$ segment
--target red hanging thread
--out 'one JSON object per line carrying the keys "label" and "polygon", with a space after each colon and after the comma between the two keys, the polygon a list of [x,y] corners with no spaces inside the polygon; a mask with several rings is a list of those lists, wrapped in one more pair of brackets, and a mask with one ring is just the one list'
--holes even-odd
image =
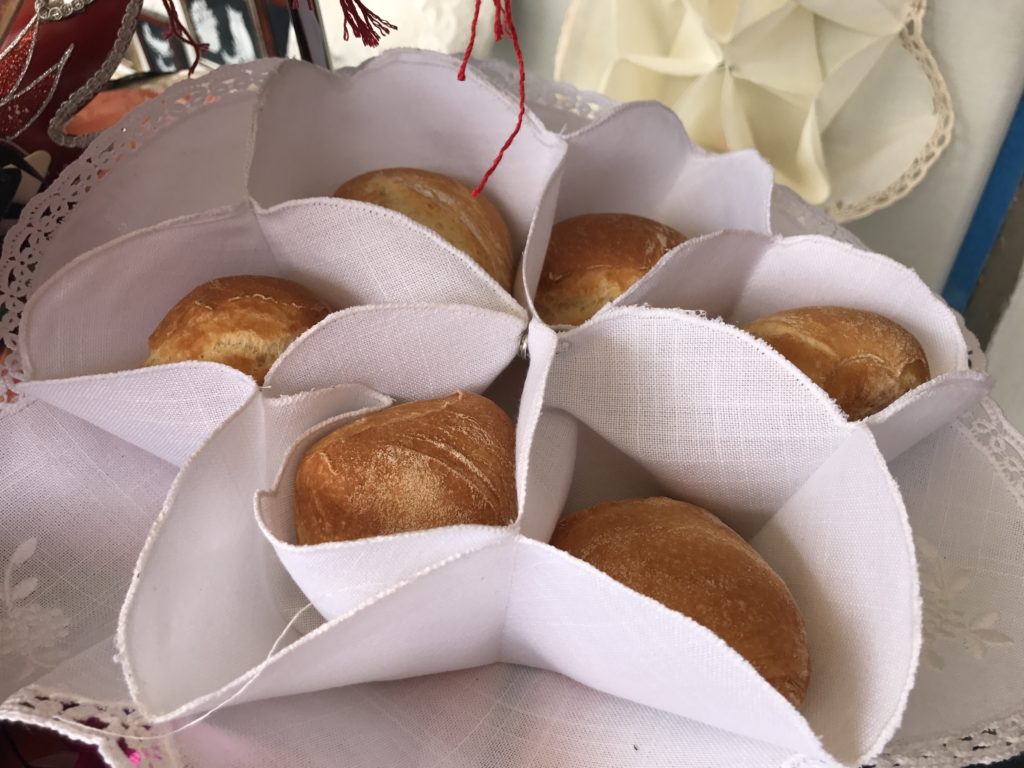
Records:
{"label": "red hanging thread", "polygon": [[168,16],[169,30],[165,35],[165,39],[175,38],[194,49],[195,55],[189,70],[189,76],[193,75],[204,52],[209,48],[208,44],[199,42],[181,21],[174,4],[173,0],[163,0],[163,4]]}
{"label": "red hanging thread", "polygon": [[[518,67],[519,83],[519,106],[517,120],[513,130],[499,151],[490,167],[485,173],[477,187],[472,192],[473,197],[479,196],[491,176],[497,168],[503,158],[505,152],[510,147],[521,128],[525,113],[525,66],[516,28],[513,19],[510,0],[493,0],[495,7],[494,35],[496,41],[500,41],[504,34],[508,35],[513,44]],[[476,31],[482,0],[476,0],[469,43],[465,52],[458,74],[459,81],[465,80],[465,72],[475,44]]]}
{"label": "red hanging thread", "polygon": [[[349,40],[350,32],[367,47],[377,47],[382,37],[397,29],[397,27],[378,16],[368,9],[358,0],[339,0],[344,16],[343,29],[344,33],[343,40]],[[292,9],[298,9],[299,0],[291,0]],[[307,0],[307,6],[310,11],[314,10],[313,0]]]}
{"label": "red hanging thread", "polygon": [[396,26],[378,16],[365,7],[360,0],[339,0],[344,13],[344,39],[348,41],[350,32],[368,47],[377,47],[382,37],[397,29]]}

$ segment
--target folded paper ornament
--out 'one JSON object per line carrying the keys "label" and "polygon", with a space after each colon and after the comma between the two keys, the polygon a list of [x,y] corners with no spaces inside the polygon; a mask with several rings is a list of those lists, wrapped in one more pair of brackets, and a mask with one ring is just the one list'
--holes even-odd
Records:
{"label": "folded paper ornament", "polygon": [[902,198],[919,182],[950,141],[953,121],[952,101],[938,68],[923,39],[924,0],[762,0],[755,2],[688,0],[645,0],[625,6],[604,0],[594,3],[574,2],[567,12],[556,56],[555,76],[585,89],[599,91],[620,100],[655,99],[674,109],[697,144],[719,151],[754,147],[772,163],[778,180],[842,221],[863,217]]}

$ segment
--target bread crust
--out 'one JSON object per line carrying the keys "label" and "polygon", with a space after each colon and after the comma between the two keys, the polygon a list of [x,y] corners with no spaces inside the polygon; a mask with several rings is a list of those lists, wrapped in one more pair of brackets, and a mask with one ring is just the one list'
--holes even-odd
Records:
{"label": "bread crust", "polygon": [[193,360],[213,361],[228,365],[250,375],[262,386],[267,372],[277,358],[292,341],[329,314],[331,309],[308,289],[292,281],[268,276],[243,275],[218,278],[196,287],[172,307],[150,336],[148,342],[150,353],[145,366]]}
{"label": "bread crust", "polygon": [[305,545],[357,539],[460,524],[509,525],[516,518],[514,424],[498,406],[480,395],[459,392],[444,398],[407,403],[382,410],[337,429],[315,443],[300,461],[295,481],[295,523],[298,543]]}
{"label": "bread crust", "polygon": [[589,319],[602,307],[622,294],[656,264],[666,252],[685,241],[685,236],[676,230],[653,220],[630,214],[600,213],[582,215],[559,222],[553,228],[534,303],[540,317],[550,325],[578,325]]}
{"label": "bread crust", "polygon": [[474,199],[471,189],[455,179],[440,173],[410,168],[389,168],[372,171],[350,179],[335,191],[334,196],[371,203],[399,212],[429,228],[474,260],[507,291],[512,291],[516,262],[507,225],[494,205],[482,194]]}
{"label": "bread crust", "polygon": [[775,348],[828,393],[851,420],[859,420],[882,410],[907,392],[929,380],[930,372],[925,352],[915,337],[900,325],[877,313],[833,306],[813,306],[782,311],[744,325],[743,329],[762,339]]}
{"label": "bread crust", "polygon": [[550,544],[590,564],[629,587],[706,626],[750,662],[763,677],[796,707],[803,701],[810,680],[810,663],[803,620],[784,582],[748,543],[711,513],[692,504],[662,497],[603,503],[560,520]]}

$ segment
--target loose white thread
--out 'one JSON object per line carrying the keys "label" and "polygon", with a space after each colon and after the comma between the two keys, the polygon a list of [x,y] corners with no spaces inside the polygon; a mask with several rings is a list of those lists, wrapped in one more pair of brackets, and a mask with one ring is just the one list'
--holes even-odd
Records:
{"label": "loose white thread", "polygon": [[219,704],[198,717],[173,730],[156,735],[143,735],[113,734],[107,730],[86,725],[77,721],[58,717],[53,717],[49,719],[68,725],[74,726],[78,729],[99,734],[109,738],[114,736],[125,739],[130,742],[161,740],[182,732],[200,723],[221,709],[227,706],[247,690],[260,676],[270,663],[279,646],[298,620],[313,605],[307,602],[292,618],[287,624],[272,645],[265,658],[255,669],[255,674],[233,694]]}

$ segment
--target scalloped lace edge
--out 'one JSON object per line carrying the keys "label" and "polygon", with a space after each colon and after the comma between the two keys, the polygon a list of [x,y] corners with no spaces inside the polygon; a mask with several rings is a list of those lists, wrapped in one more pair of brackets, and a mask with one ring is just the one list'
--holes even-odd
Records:
{"label": "scalloped lace edge", "polygon": [[75,741],[97,747],[102,758],[113,768],[176,768],[182,763],[170,740],[152,738],[151,728],[130,704],[96,701],[35,686],[28,686],[0,704],[0,721],[43,727]]}

